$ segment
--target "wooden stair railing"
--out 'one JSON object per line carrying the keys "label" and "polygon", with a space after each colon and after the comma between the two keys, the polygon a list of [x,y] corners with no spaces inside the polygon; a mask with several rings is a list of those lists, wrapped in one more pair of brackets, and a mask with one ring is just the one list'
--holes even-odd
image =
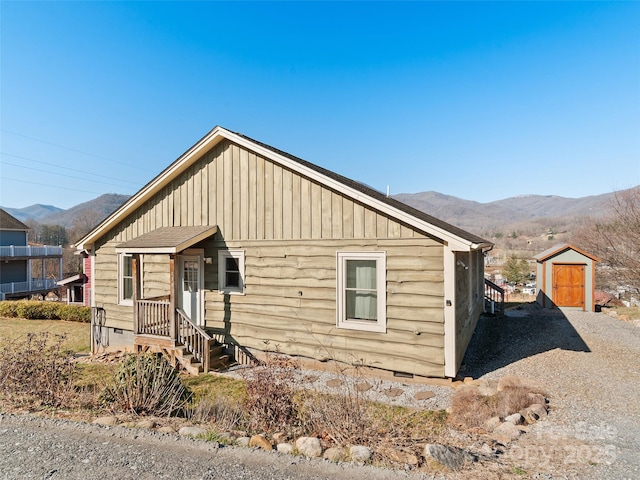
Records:
{"label": "wooden stair railing", "polygon": [[485,300],[489,305],[489,309],[488,313],[495,314],[504,314],[504,305],[505,291],[500,287],[494,283],[487,279],[484,279],[485,291]]}
{"label": "wooden stair railing", "polygon": [[203,371],[208,372],[210,368],[211,348],[215,341],[212,337],[207,334],[202,328],[198,326],[187,316],[183,310],[178,308],[176,311],[176,330],[177,336],[176,341],[180,344],[184,346],[186,351],[191,354],[196,361],[202,364]]}

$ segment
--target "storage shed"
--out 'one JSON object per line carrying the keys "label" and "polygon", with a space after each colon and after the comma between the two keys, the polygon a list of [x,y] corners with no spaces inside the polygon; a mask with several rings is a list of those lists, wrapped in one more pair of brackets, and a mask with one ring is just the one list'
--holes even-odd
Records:
{"label": "storage shed", "polygon": [[534,257],[537,262],[537,302],[544,308],[565,308],[580,309],[586,311],[595,311],[595,265],[600,259],[570,244],[561,244],[550,248]]}

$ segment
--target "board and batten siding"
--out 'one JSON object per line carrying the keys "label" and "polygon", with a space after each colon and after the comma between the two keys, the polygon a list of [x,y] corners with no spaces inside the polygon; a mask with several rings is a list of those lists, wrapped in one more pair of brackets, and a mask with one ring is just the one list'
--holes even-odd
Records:
{"label": "board and batten siding", "polygon": [[[441,376],[443,372],[443,247],[441,243],[366,206],[226,140],[211,149],[104,236],[96,244],[96,305],[107,309],[107,326],[132,329],[132,307],[117,306],[117,259],[115,248],[119,244],[164,226],[217,225],[219,230],[214,237],[197,245],[215,264],[205,266],[205,313],[208,326],[220,327],[224,322],[224,296],[217,292],[217,248],[242,248],[246,251],[245,269],[247,288],[245,296],[229,296],[232,335],[241,345],[263,349],[265,340],[280,344],[282,351],[317,357],[325,347],[341,357],[368,355],[374,363],[393,357],[397,367],[377,366],[416,374]],[[386,251],[388,334],[338,329],[336,323],[336,251]],[[169,281],[161,260],[144,261],[143,289],[145,297],[166,294],[162,289]]]}

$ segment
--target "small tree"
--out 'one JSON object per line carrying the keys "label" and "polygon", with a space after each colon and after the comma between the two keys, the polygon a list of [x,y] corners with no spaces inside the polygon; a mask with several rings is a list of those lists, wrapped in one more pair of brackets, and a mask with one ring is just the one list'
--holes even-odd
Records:
{"label": "small tree", "polygon": [[518,284],[523,283],[528,278],[529,274],[529,267],[527,261],[524,259],[519,259],[515,254],[508,258],[502,270],[504,276],[511,282]]}

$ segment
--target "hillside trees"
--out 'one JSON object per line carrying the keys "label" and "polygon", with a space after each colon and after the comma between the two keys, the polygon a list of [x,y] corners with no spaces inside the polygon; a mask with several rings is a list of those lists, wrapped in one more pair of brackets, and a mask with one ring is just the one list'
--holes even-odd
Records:
{"label": "hillside trees", "polygon": [[573,243],[600,258],[599,283],[606,287],[624,286],[628,289],[640,294],[640,186],[634,188],[618,192],[610,203],[608,215],[603,218],[583,227],[575,234]]}

